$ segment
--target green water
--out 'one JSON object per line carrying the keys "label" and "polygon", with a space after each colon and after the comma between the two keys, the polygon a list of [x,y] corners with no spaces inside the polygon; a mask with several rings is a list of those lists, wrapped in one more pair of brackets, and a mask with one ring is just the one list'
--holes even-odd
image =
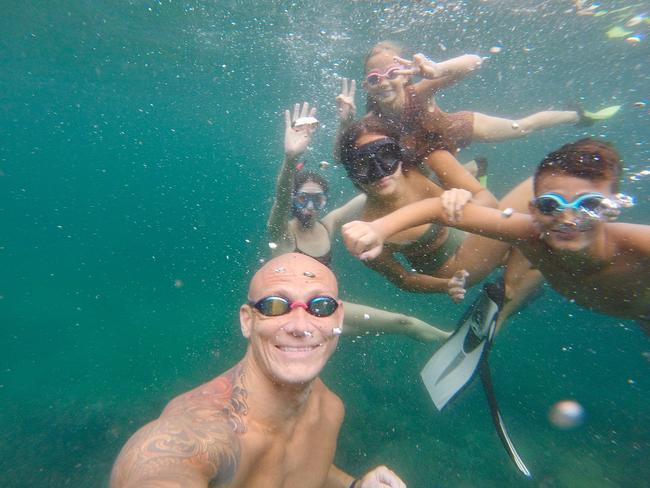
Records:
{"label": "green water", "polygon": [[[649,39],[634,45],[604,35],[617,16],[579,17],[566,12],[573,2],[513,0],[470,2],[250,2],[236,1],[4,0],[0,22],[0,487],[106,486],[112,463],[121,445],[139,426],[156,417],[169,399],[227,369],[244,351],[236,314],[252,270],[266,254],[264,228],[281,155],[282,110],[297,100],[317,104],[322,125],[306,164],[329,158],[336,120],[333,101],[341,75],[361,80],[363,55],[374,42],[388,37],[440,60],[470,51],[488,56],[490,46],[502,46],[476,76],[447,91],[439,101],[446,110],[469,109],[514,117],[583,99],[587,109],[622,103],[621,115],[588,131],[616,142],[631,173],[649,166],[650,113],[632,104],[650,97]],[[496,438],[481,389],[471,387],[447,412],[436,413],[417,375],[434,348],[398,336],[345,339],[322,376],[347,404],[347,415],[340,437],[337,465],[357,475],[382,462],[392,466],[411,487],[650,487],[649,341],[634,324],[582,310],[548,291],[515,319],[497,339],[491,358],[495,386],[511,435],[534,475],[532,482],[521,479]],[[353,260],[339,243],[333,249],[343,297],[404,312],[451,327],[463,310],[444,297],[401,293]],[[461,157],[485,154],[490,160],[489,186],[498,196],[529,173],[546,152],[585,133],[573,127],[559,127],[520,141],[470,147]],[[545,414],[554,401],[576,398],[588,411],[584,427],[561,432],[550,425]],[[640,202],[624,218],[648,224],[649,180],[642,178],[622,185]],[[335,205],[344,202],[354,191],[339,169],[330,169]],[[610,11],[627,3],[601,2]]]}

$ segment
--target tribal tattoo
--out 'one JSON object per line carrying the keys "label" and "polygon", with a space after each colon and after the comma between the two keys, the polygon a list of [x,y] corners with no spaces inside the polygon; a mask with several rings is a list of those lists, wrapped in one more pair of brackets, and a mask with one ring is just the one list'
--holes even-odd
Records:
{"label": "tribal tattoo", "polygon": [[140,429],[127,443],[119,457],[114,470],[111,487],[124,487],[136,482],[135,486],[145,486],[146,482],[157,482],[156,486],[174,487],[191,486],[188,479],[210,480],[210,486],[217,486],[230,480],[234,477],[240,462],[241,447],[238,435],[247,431],[243,418],[247,413],[247,391],[244,385],[244,371],[242,365],[238,365],[209,383],[175,399],[167,406],[159,418]]}

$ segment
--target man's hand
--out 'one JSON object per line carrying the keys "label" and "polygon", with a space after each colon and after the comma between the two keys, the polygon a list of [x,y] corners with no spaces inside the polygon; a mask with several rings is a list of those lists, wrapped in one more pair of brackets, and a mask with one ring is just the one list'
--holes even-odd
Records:
{"label": "man's hand", "polygon": [[370,260],[374,259],[382,253],[384,238],[372,223],[360,221],[353,221],[346,224],[342,227],[342,233],[344,242],[350,253],[362,260]]}
{"label": "man's hand", "polygon": [[447,219],[451,222],[457,222],[461,217],[464,206],[473,199],[473,194],[467,190],[457,188],[453,188],[444,192],[440,197],[444,213]]}
{"label": "man's hand", "polygon": [[469,274],[466,270],[461,270],[454,273],[453,277],[448,281],[448,294],[452,299],[455,303],[459,303],[465,298],[466,290],[466,280]]}
{"label": "man's hand", "polygon": [[292,115],[289,110],[285,110],[285,129],[284,150],[286,159],[294,160],[301,156],[307,148],[316,129],[316,124],[310,124],[293,126],[298,119],[308,117],[315,117],[316,111],[315,107],[310,107],[309,103],[305,102],[302,105],[295,103]]}
{"label": "man's hand", "polygon": [[355,488],[406,488],[406,484],[391,470],[384,466],[378,466],[366,474],[356,483]]}
{"label": "man's hand", "polygon": [[341,93],[336,98],[337,110],[340,122],[344,124],[350,124],[356,115],[356,106],[354,100],[356,88],[356,81],[343,78],[342,80]]}

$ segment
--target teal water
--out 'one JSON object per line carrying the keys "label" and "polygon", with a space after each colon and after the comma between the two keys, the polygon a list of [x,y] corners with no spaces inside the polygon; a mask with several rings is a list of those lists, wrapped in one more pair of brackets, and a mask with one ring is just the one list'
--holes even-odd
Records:
{"label": "teal water", "polygon": [[[569,13],[570,1],[395,2],[101,1],[3,1],[0,19],[0,421],[0,487],[106,486],[112,462],[122,444],[141,425],[156,416],[169,399],[226,369],[242,355],[245,345],[239,334],[237,315],[252,270],[267,253],[264,228],[281,155],[282,110],[297,100],[317,104],[322,125],[306,164],[330,158],[335,122],[334,100],[341,75],[361,79],[363,55],[374,42],[389,37],[439,60],[472,51],[488,56],[490,46],[502,46],[476,76],[448,91],[438,101],[447,110],[470,109],[498,115],[518,116],[580,100],[589,108],[622,103],[621,115],[586,132],[615,141],[631,175],[650,166],[650,112],[633,104],[650,98],[649,38],[635,45],[604,36],[611,26],[625,21],[621,13],[582,18]],[[513,320],[497,340],[491,358],[495,387],[512,436],[535,477],[527,482],[518,475],[494,433],[481,389],[472,387],[446,413],[435,412],[417,375],[435,347],[399,337],[367,337],[343,340],[323,377],[347,404],[336,464],[357,475],[382,462],[394,468],[411,487],[609,487],[650,486],[650,425],[649,340],[634,324],[582,310],[549,291]],[[441,296],[420,296],[399,292],[349,257],[340,243],[333,249],[343,297],[396,309],[451,328],[464,309]],[[499,196],[529,173],[545,153],[585,133],[573,127],[558,127],[523,140],[468,148],[462,158],[484,153],[490,159],[489,187]],[[587,409],[586,425],[570,432],[551,427],[545,414],[554,402],[570,397]],[[625,180],[623,190],[636,196],[639,204],[624,215],[627,220],[648,224],[649,179]],[[335,205],[354,194],[340,169],[331,168]],[[613,10],[630,2],[602,2],[601,9]],[[639,2],[633,10],[641,13],[650,6]]]}

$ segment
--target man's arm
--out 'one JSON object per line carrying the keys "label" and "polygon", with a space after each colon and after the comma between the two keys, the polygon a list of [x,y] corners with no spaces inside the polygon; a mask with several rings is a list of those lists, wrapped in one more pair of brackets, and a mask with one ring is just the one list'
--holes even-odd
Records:
{"label": "man's arm", "polygon": [[406,488],[405,483],[393,472],[385,466],[379,466],[366,473],[362,478],[356,479],[340,470],[337,466],[332,465],[328,474],[328,478],[323,488],[351,488],[354,483],[354,488],[374,488],[379,487],[402,488]]}
{"label": "man's arm", "polygon": [[232,479],[239,464],[240,454],[240,443],[227,419],[217,413],[213,407],[195,406],[186,408],[182,413],[163,414],[160,418],[144,426],[129,440],[120,453],[113,468],[110,484],[111,488],[207,488],[209,481],[216,478],[225,481]]}

